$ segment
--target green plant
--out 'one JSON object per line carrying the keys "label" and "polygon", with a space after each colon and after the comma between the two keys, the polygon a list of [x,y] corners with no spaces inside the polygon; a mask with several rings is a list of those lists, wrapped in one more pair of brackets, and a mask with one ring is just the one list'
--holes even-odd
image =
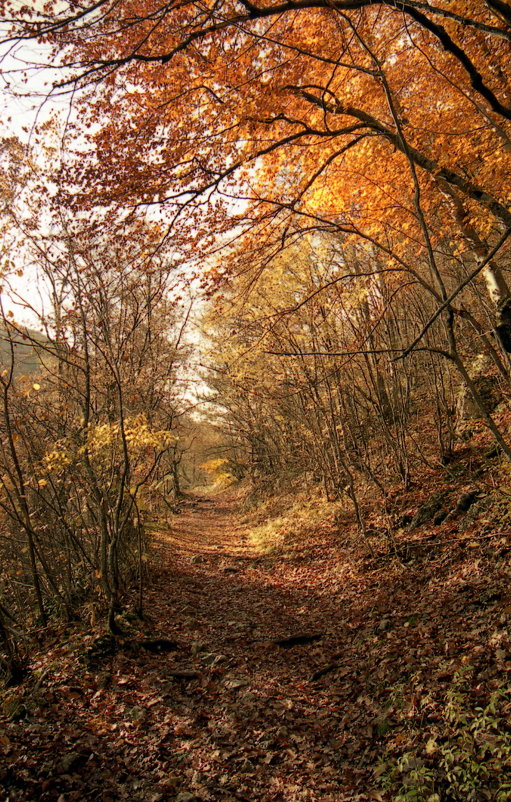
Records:
{"label": "green plant", "polygon": [[[421,732],[415,729],[405,735],[401,733],[398,743],[413,742],[414,748],[397,754],[390,744],[374,770],[382,788],[392,793],[394,802],[438,802],[445,800],[456,802],[478,802],[483,799],[504,802],[511,800],[511,732],[509,728],[509,713],[511,709],[511,691],[505,686],[495,691],[484,706],[474,705],[470,695],[467,672],[459,672],[446,694],[440,720],[431,731]],[[425,707],[434,702],[430,694],[422,701]]]}

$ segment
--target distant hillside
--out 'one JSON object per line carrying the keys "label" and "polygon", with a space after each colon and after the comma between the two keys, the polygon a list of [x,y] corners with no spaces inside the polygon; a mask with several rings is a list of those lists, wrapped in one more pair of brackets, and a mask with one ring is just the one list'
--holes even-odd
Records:
{"label": "distant hillside", "polygon": [[[8,331],[4,326],[0,326],[0,364],[2,369],[10,367],[12,354],[11,347],[11,340],[13,345],[15,366],[13,374],[17,377],[39,373],[48,362],[48,352],[43,348],[48,346],[50,342],[46,336],[42,333],[24,326],[19,326]],[[44,347],[39,348],[39,344]]]}

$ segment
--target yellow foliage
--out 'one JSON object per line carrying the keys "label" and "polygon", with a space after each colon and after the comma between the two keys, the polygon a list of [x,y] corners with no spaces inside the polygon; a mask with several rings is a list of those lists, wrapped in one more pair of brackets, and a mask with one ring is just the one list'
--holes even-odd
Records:
{"label": "yellow foliage", "polygon": [[[69,440],[60,441],[43,457],[41,467],[45,473],[60,474],[74,462],[87,454],[96,468],[102,470],[123,458],[122,437],[122,430],[119,422],[105,422],[88,428],[86,442],[78,448]],[[124,434],[130,460],[134,462],[149,451],[158,450],[164,450],[177,441],[174,434],[167,430],[155,430],[151,429],[143,413],[125,421]],[[39,486],[44,487],[45,479],[39,480]]]}
{"label": "yellow foliage", "polygon": [[[152,430],[149,426],[146,416],[142,413],[126,421],[124,425],[124,435],[126,443],[134,456],[148,449],[166,449],[176,441],[176,437],[168,430]],[[121,447],[122,443],[122,429],[120,423],[117,421],[100,424],[89,428],[85,445],[80,448],[81,453],[86,451],[92,456],[100,459],[105,457],[110,458],[112,451]]]}
{"label": "yellow foliage", "polygon": [[200,467],[209,473],[214,477],[214,481],[212,487],[213,490],[218,490],[226,488],[235,482],[236,478],[228,471],[222,469],[227,465],[229,461],[223,458],[215,458],[202,463]]}
{"label": "yellow foliage", "polygon": [[201,468],[205,470],[209,473],[215,473],[223,466],[227,464],[228,460],[223,458],[219,458],[215,459],[212,459],[205,462],[200,465]]}
{"label": "yellow foliage", "polygon": [[73,459],[72,455],[64,444],[56,444],[52,450],[43,457],[42,466],[46,473],[60,473],[68,467],[72,463]]}

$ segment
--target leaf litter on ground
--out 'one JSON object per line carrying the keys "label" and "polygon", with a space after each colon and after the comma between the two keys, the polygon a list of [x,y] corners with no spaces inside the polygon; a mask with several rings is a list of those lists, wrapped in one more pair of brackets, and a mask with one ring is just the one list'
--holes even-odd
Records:
{"label": "leaf litter on ground", "polygon": [[[170,531],[161,531],[153,545],[153,573],[145,604],[152,621],[115,648],[102,633],[78,625],[36,656],[24,684],[3,691],[0,723],[0,786],[9,802],[87,800],[154,802],[169,800],[321,800],[392,799],[380,791],[374,769],[385,748],[404,751],[413,744],[415,720],[433,728],[448,689],[460,672],[470,668],[476,678],[474,693],[482,698],[511,671],[511,652],[507,627],[511,609],[507,556],[511,542],[509,535],[481,541],[477,526],[461,533],[454,521],[398,535],[408,546],[408,561],[399,560],[380,536],[377,556],[371,557],[353,525],[345,525],[341,533],[326,525],[301,527],[282,560],[277,552],[264,560],[247,535],[250,519],[237,513],[237,498],[226,496],[184,509]],[[383,528],[375,509],[372,522],[376,532]],[[416,509],[427,495],[423,488],[416,495]]]}

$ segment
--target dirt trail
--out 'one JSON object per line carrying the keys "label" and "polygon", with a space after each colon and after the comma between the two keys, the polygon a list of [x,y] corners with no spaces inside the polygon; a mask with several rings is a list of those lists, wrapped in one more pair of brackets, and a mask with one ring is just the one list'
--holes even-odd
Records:
{"label": "dirt trail", "polygon": [[156,543],[160,547],[181,551],[183,555],[190,554],[208,555],[221,553],[225,558],[250,557],[258,556],[250,547],[247,540],[246,529],[240,522],[239,499],[235,494],[225,494],[219,497],[199,497],[189,496],[181,508],[181,514],[173,516],[168,531],[160,533]]}
{"label": "dirt trail", "polygon": [[[289,654],[269,648],[277,641],[293,635],[320,633],[324,642],[331,636],[332,624],[342,624],[339,608],[333,603],[328,613],[338,620],[325,622],[325,599],[318,610],[318,600],[321,595],[321,584],[313,588],[303,581],[307,567],[298,554],[284,565],[279,559],[263,556],[250,542],[246,526],[237,510],[238,499],[223,496],[218,500],[200,498],[185,505],[183,513],[174,519],[170,531],[159,534],[155,542],[155,556],[160,576],[156,591],[161,613],[166,609],[172,617],[173,630],[192,626],[196,635],[207,638],[210,646],[232,643],[238,661],[267,666],[275,678],[275,660],[285,654],[281,667],[287,673],[295,662]],[[315,653],[310,665],[316,665],[318,654],[324,651],[324,645],[300,650],[300,678],[307,678],[307,662],[303,662],[305,654]],[[189,615],[185,624],[173,612],[178,604]],[[161,583],[168,580],[168,593],[162,593]]]}
{"label": "dirt trail", "polygon": [[[191,789],[198,800],[262,800],[344,802],[384,798],[374,771],[385,749],[385,736],[398,723],[417,716],[419,731],[423,724],[420,706],[414,707],[415,689],[426,696],[430,687],[440,698],[472,650],[477,664],[481,641],[490,636],[501,612],[489,590],[496,582],[492,551],[483,541],[477,559],[465,561],[464,550],[452,547],[447,540],[437,551],[419,549],[417,558],[405,565],[387,551],[370,558],[353,524],[336,535],[328,522],[316,521],[308,533],[295,537],[286,550],[271,557],[262,557],[252,548],[233,497],[214,500],[199,500],[181,516],[160,546],[168,555],[168,593],[166,597],[169,625],[192,656],[193,665],[203,672],[200,689],[189,687],[190,714],[196,728],[186,759],[188,767],[196,766],[203,784]],[[282,649],[276,642],[292,636],[320,634],[319,640]]]}
{"label": "dirt trail", "polygon": [[[179,690],[185,693],[194,731],[185,760],[196,785],[188,789],[200,799],[295,800],[339,800],[356,798],[346,791],[348,779],[345,766],[341,782],[339,764],[345,763],[336,740],[344,711],[339,702],[339,688],[325,680],[312,681],[313,674],[340,657],[340,635],[345,628],[340,608],[320,584],[313,589],[306,580],[306,565],[300,555],[284,566],[275,560],[261,557],[248,541],[247,534],[236,511],[236,498],[198,499],[184,507],[184,512],[173,520],[172,530],[159,536],[156,547],[160,579],[152,591],[154,604],[159,606],[159,618],[183,648],[171,660],[174,667],[199,671],[200,679]],[[319,641],[285,647],[275,645],[278,640],[301,635],[321,635]]]}
{"label": "dirt trail", "polygon": [[[496,564],[492,542],[483,539],[476,549],[453,548],[446,536],[435,550],[427,544],[406,566],[386,551],[370,558],[353,525],[335,533],[329,521],[313,520],[309,531],[295,534],[282,552],[264,557],[254,549],[235,494],[209,499],[188,499],[167,530],[154,537],[145,596],[146,623],[135,622],[124,638],[102,649],[105,635],[81,622],[42,651],[32,667],[32,678],[7,701],[13,712],[0,718],[0,798],[15,802],[128,802],[353,802],[382,799],[374,769],[392,732],[403,740],[412,722],[421,733],[426,720],[417,698],[436,692],[440,710],[444,692],[469,655],[483,681],[498,672],[504,649],[494,637],[503,614],[496,589],[510,584],[507,557]],[[176,648],[157,654],[138,645],[142,636],[175,642]],[[320,636],[309,643],[280,646],[277,642],[293,636]],[[480,645],[492,642],[492,659]]]}

